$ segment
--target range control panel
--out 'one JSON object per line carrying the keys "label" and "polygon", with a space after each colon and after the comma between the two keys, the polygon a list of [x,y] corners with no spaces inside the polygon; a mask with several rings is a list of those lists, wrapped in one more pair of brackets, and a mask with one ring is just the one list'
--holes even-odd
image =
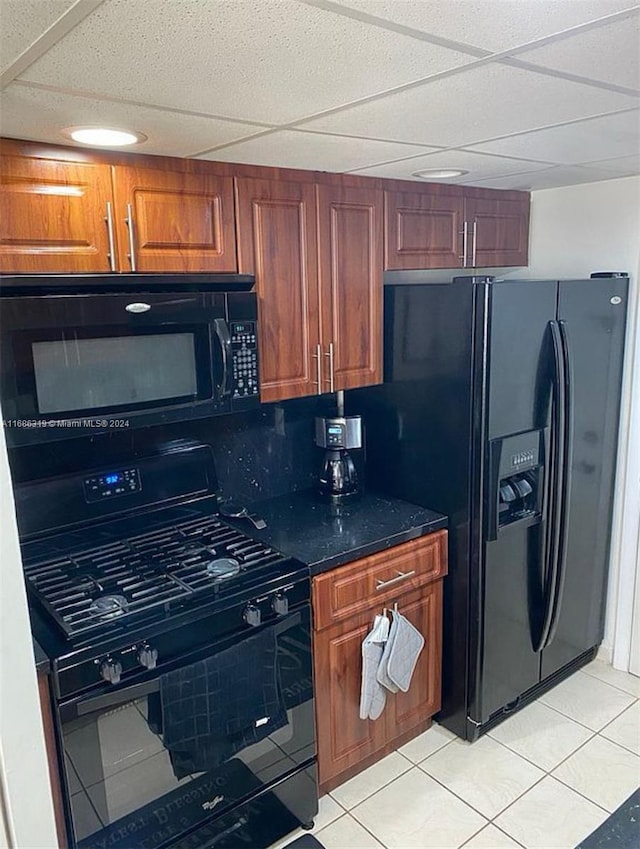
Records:
{"label": "range control panel", "polygon": [[140,473],[137,467],[124,469],[103,473],[97,476],[85,478],[83,484],[85,498],[88,503],[102,501],[109,498],[130,494],[141,491]]}
{"label": "range control panel", "polygon": [[247,321],[239,322],[235,321],[230,324],[232,350],[233,380],[234,384],[233,397],[238,398],[257,395],[259,391],[258,380],[256,325],[254,321]]}

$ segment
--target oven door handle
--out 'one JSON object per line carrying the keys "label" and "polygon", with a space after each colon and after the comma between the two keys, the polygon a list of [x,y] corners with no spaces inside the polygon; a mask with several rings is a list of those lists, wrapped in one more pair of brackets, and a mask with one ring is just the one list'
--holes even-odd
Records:
{"label": "oven door handle", "polygon": [[121,705],[134,699],[141,698],[156,692],[159,692],[160,688],[159,678],[156,679],[132,685],[97,696],[82,700],[77,705],[77,715],[82,716],[95,711],[104,710]]}

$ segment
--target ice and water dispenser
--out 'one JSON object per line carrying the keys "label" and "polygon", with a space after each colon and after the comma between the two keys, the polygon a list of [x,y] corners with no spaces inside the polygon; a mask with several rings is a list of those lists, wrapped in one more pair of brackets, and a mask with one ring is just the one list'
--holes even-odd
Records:
{"label": "ice and water dispenser", "polygon": [[545,430],[536,430],[490,441],[489,455],[490,461],[487,512],[488,527],[487,540],[496,540],[499,529],[521,520],[539,518],[542,504],[544,441]]}

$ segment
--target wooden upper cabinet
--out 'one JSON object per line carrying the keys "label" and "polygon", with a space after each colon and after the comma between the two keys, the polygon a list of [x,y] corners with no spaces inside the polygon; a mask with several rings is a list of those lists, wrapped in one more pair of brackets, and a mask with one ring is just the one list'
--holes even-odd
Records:
{"label": "wooden upper cabinet", "polygon": [[0,165],[0,269],[3,273],[83,272],[107,272],[111,269],[107,219],[107,205],[112,199],[111,166],[84,162],[14,156],[3,156]]}
{"label": "wooden upper cabinet", "polygon": [[454,268],[462,266],[464,209],[464,199],[461,191],[453,195],[440,193],[436,187],[428,192],[408,192],[385,191],[386,240],[385,245],[385,268],[390,270],[409,269]]}
{"label": "wooden upper cabinet", "polygon": [[528,265],[529,197],[527,193],[454,186],[426,186],[414,189],[385,191],[385,266],[386,270],[450,268],[479,268]]}
{"label": "wooden upper cabinet", "polygon": [[526,266],[528,261],[529,213],[529,200],[528,196],[515,200],[494,197],[480,198],[467,197],[465,201],[465,215],[468,231],[468,267]]}
{"label": "wooden upper cabinet", "polygon": [[237,272],[233,195],[232,177],[118,166],[115,170],[115,202],[117,235],[120,249],[119,270],[123,272]]}
{"label": "wooden upper cabinet", "polygon": [[383,198],[380,190],[324,185],[317,186],[318,203],[318,238],[321,317],[321,338],[324,356],[323,391],[333,391],[375,384],[382,381]]}
{"label": "wooden upper cabinet", "polygon": [[319,355],[319,331],[315,188],[313,184],[282,181],[240,178],[236,184],[239,272],[255,275],[259,309],[260,333],[259,341],[261,401],[268,402],[318,393]]}

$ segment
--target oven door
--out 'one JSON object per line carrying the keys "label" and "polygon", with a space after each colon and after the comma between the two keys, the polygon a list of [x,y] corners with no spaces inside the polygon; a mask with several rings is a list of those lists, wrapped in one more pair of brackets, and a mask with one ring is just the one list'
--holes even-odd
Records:
{"label": "oven door", "polygon": [[111,427],[139,426],[229,411],[230,403],[222,389],[229,380],[225,372],[230,370],[225,294],[179,293],[105,294],[3,298],[0,313],[0,329],[2,333],[2,389],[3,411],[16,444],[64,438]]}
{"label": "oven door", "polygon": [[141,674],[140,680],[95,696],[89,695],[59,706],[59,728],[64,757],[69,822],[76,846],[86,849],[102,847],[159,849],[188,838],[191,833],[206,828],[208,835],[218,819],[226,829],[232,814],[277,785],[297,784],[289,779],[306,771],[302,802],[299,789],[291,795],[274,793],[269,815],[286,821],[285,833],[306,816],[315,809],[315,783],[307,779],[315,757],[314,716],[309,605],[269,625],[246,631],[152,673]]}

